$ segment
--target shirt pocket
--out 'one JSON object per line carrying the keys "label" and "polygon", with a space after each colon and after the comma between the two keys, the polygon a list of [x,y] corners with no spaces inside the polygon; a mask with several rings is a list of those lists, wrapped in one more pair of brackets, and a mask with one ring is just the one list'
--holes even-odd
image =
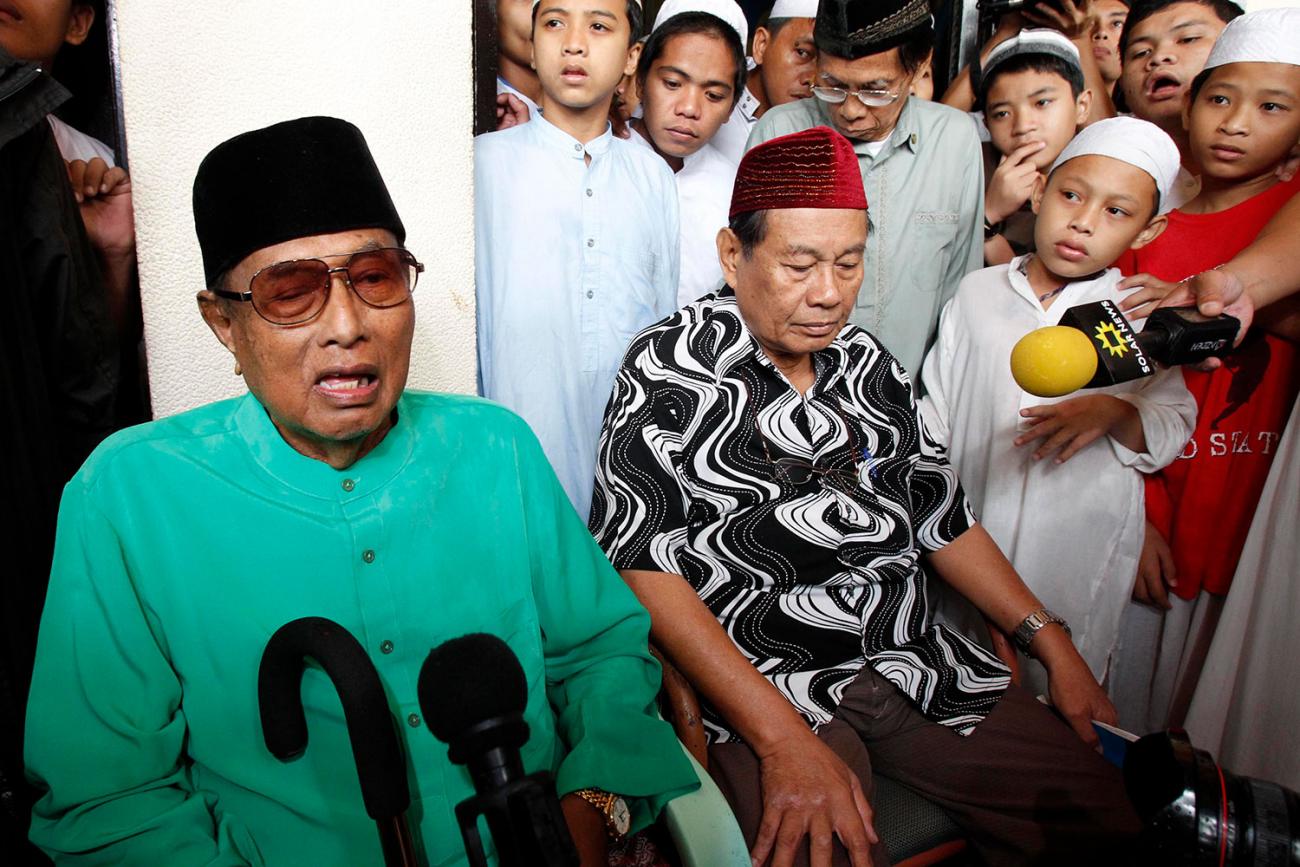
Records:
{"label": "shirt pocket", "polygon": [[906,269],[911,283],[921,292],[934,293],[944,290],[943,281],[956,245],[961,223],[960,215],[956,212],[946,211],[918,211],[913,214],[910,229],[913,240],[910,246],[915,254],[908,258]]}

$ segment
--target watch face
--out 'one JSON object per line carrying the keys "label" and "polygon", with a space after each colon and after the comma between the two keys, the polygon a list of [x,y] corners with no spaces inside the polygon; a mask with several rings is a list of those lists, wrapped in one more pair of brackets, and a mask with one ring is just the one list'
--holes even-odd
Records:
{"label": "watch face", "polygon": [[626,802],[623,798],[619,797],[614,799],[609,811],[609,815],[615,829],[619,836],[626,835],[630,829],[630,812]]}

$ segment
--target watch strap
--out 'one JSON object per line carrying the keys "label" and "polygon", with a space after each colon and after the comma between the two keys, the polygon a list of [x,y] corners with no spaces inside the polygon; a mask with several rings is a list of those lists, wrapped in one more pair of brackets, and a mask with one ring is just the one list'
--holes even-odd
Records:
{"label": "watch strap", "polygon": [[1034,637],[1043,628],[1053,623],[1061,625],[1068,635],[1072,634],[1068,623],[1058,615],[1046,608],[1041,608],[1029,614],[1016,628],[1012,636],[1013,640],[1017,646],[1026,656],[1030,655],[1030,646]]}

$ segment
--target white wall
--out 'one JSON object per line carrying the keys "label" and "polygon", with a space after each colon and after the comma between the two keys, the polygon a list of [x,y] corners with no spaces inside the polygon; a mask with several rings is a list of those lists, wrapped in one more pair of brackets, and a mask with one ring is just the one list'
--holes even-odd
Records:
{"label": "white wall", "polygon": [[173,0],[116,0],[125,124],[134,189],[143,308],[154,414],[163,416],[244,391],[242,380],[233,375],[233,361],[200,320],[194,298],[204,279],[191,211],[191,186],[197,166],[209,149],[234,134],[298,116],[328,114],[355,122],[365,134],[408,231],[407,244],[427,266],[416,293],[417,323],[411,378],[414,387],[467,392],[474,389],[471,3],[392,0],[381,4],[346,0],[226,0],[220,3],[177,3]]}

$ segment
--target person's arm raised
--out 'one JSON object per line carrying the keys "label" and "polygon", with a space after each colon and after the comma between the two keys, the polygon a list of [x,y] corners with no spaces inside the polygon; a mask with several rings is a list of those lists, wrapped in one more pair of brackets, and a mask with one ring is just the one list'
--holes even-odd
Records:
{"label": "person's arm raised", "polygon": [[753,749],[761,761],[763,816],[752,853],[755,865],[766,864],[770,856],[773,867],[789,867],[805,836],[811,840],[812,867],[829,867],[832,835],[837,836],[849,853],[853,867],[870,865],[869,845],[879,841],[872,826],[872,811],[853,771],[815,735],[785,697],[744,656],[685,579],[673,573],[623,569],[622,576],[651,615],[651,636],[656,645]]}

